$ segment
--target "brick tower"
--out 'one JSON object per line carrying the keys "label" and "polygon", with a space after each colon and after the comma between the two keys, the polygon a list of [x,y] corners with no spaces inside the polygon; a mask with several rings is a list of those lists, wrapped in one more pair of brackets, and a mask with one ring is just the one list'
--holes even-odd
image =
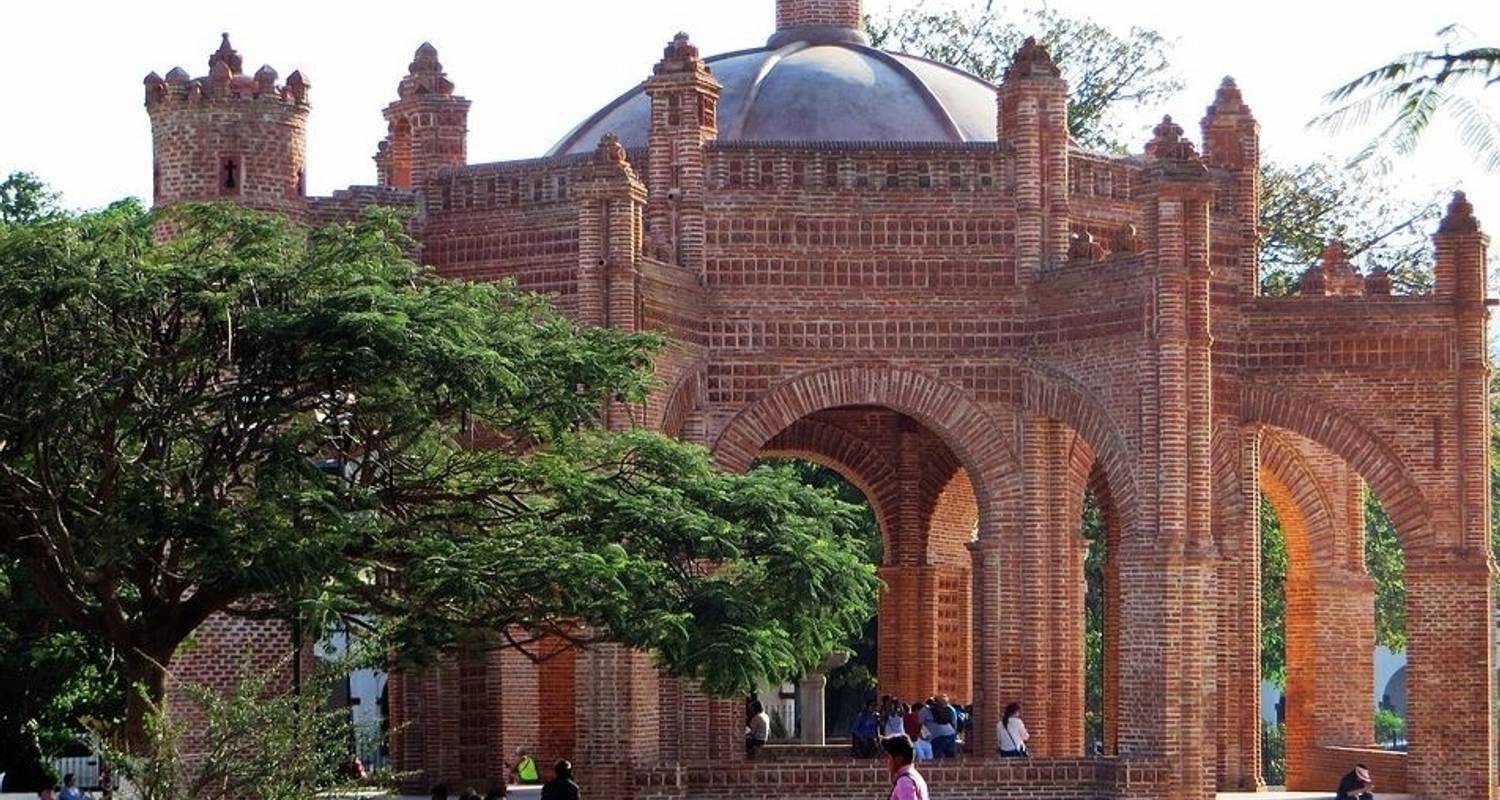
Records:
{"label": "brick tower", "polygon": [[471,101],[453,94],[455,86],[446,76],[436,50],[430,43],[423,43],[417,50],[406,75],[398,85],[398,99],[385,108],[383,113],[388,125],[388,136],[381,143],[375,157],[380,185],[404,189],[421,187],[442,166],[463,166],[466,162],[467,118]]}
{"label": "brick tower", "polygon": [[233,49],[225,33],[218,49],[209,56],[209,75],[195,79],[179,66],[162,78],[153,72],[145,78],[145,104],[151,120],[153,141],[153,202],[159,205],[182,201],[233,200],[255,208],[300,216],[305,204],[306,136],[309,84],[300,72],[293,72],[282,85],[275,70],[264,65],[251,77],[243,73],[241,55]]}

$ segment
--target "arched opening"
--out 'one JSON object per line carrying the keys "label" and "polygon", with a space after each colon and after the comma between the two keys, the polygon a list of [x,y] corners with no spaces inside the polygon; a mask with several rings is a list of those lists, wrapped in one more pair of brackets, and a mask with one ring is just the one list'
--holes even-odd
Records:
{"label": "arched opening", "polygon": [[[1390,730],[1390,711],[1381,717],[1377,660],[1404,649],[1403,555],[1394,527],[1379,500],[1357,471],[1333,452],[1303,437],[1280,429],[1266,428],[1261,437],[1261,658],[1263,678],[1263,775],[1266,783],[1307,791],[1325,786],[1344,761],[1359,760],[1384,768],[1383,785],[1396,789],[1404,785],[1405,765],[1390,743],[1404,743],[1404,733]],[[1377,720],[1384,720],[1384,729],[1377,736]]]}
{"label": "arched opening", "polygon": [[[909,415],[874,404],[824,408],[799,418],[766,440],[756,452],[756,463],[779,463],[795,470],[805,482],[825,486],[867,507],[873,537],[870,552],[885,585],[875,617],[860,640],[850,643],[847,663],[831,663],[825,680],[803,680],[797,691],[802,727],[788,725],[787,738],[805,743],[832,742],[834,747],[853,732],[861,712],[871,700],[882,713],[885,699],[910,705],[944,694],[955,704],[970,705],[973,689],[971,662],[972,596],[970,546],[978,533],[979,507],[973,480],[961,460],[939,435]],[[807,705],[822,693],[823,731],[806,731]]]}

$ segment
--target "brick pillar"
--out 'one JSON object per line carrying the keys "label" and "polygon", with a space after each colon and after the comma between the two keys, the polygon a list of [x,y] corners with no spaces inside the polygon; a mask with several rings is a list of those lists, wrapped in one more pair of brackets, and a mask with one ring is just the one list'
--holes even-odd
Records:
{"label": "brick pillar", "polygon": [[702,272],[705,265],[705,244],[706,145],[717,138],[717,110],[720,86],[686,34],[678,34],[668,45],[645,88],[652,102],[646,184],[649,190],[647,221],[654,257]]}
{"label": "brick pillar", "polygon": [[[1173,777],[1173,798],[1196,799],[1213,796],[1217,757],[1213,727],[1215,599],[1211,584],[1217,556],[1212,534],[1212,402],[1208,228],[1213,185],[1206,167],[1170,117],[1157,127],[1148,146],[1145,194],[1156,293],[1154,322],[1155,370],[1143,392],[1142,420],[1148,432],[1137,473],[1155,517],[1138,520],[1154,542],[1127,541],[1121,558],[1123,618],[1143,630],[1125,632],[1122,651],[1121,718],[1130,721],[1121,736],[1122,755],[1149,754],[1163,756]],[[1159,583],[1158,587],[1139,587],[1141,580]]]}
{"label": "brick pillar", "polygon": [[1102,649],[1103,695],[1103,737],[1105,754],[1119,755],[1120,700],[1121,587],[1118,549],[1121,543],[1117,522],[1112,512],[1106,512],[1107,536],[1107,556],[1103,569],[1104,616]]}
{"label": "brick pillar", "polygon": [[523,700],[518,703],[515,713],[529,717],[526,727],[535,729],[536,743],[534,753],[540,764],[555,763],[556,759],[573,758],[576,745],[576,732],[574,715],[568,712],[575,707],[577,650],[566,647],[534,667],[535,704],[527,708]]}
{"label": "brick pillar", "polygon": [[1438,542],[1416,552],[1408,545],[1406,568],[1408,643],[1409,752],[1408,789],[1424,798],[1475,796],[1497,799],[1495,704],[1494,563],[1490,547],[1488,363],[1485,335],[1488,318],[1485,291],[1488,240],[1463,193],[1456,193],[1436,237],[1435,295],[1453,303],[1460,373],[1454,415],[1455,445],[1445,456],[1450,469],[1440,472],[1452,485],[1425,487],[1429,496],[1453,498],[1451,505],[1434,518],[1453,521],[1436,531]]}
{"label": "brick pillar", "polygon": [[1217,747],[1217,787],[1222,791],[1255,791],[1263,785],[1260,764],[1261,753],[1260,586],[1260,462],[1259,431],[1253,426],[1241,426],[1234,418],[1217,421],[1220,430],[1215,457],[1214,517],[1215,539],[1222,549],[1217,566],[1215,584],[1218,613],[1216,646],[1218,686],[1215,723]]}
{"label": "brick pillar", "polygon": [[1007,697],[1014,696],[1014,689],[1002,685],[1003,668],[1002,655],[1004,639],[1000,623],[1001,591],[1000,568],[1000,542],[998,533],[982,520],[979,538],[969,546],[972,562],[972,643],[973,699],[977,724],[968,736],[970,753],[982,755],[992,754],[995,749],[995,726],[1002,716]]}
{"label": "brick pillar", "polygon": [[1029,38],[1014,56],[997,93],[999,139],[1013,144],[1016,161],[1016,245],[1018,281],[1029,282],[1038,271],[1067,261],[1071,223],[1067,174],[1068,166],[1067,85],[1045,47]]}
{"label": "brick pillar", "polygon": [[[184,689],[189,686],[200,686],[225,695],[232,692],[243,677],[271,675],[266,688],[274,693],[293,689],[293,642],[290,623],[280,620],[254,619],[218,613],[212,615],[193,632],[190,642],[167,664],[166,695],[165,701],[167,716],[185,728],[178,745],[178,757],[187,765],[201,764],[209,754],[203,732],[201,709],[189,699]],[[302,657],[302,676],[308,676],[312,667],[311,642],[305,642]]]}
{"label": "brick pillar", "polygon": [[660,755],[660,742],[653,734],[658,728],[660,691],[659,678],[649,655],[611,642],[592,646],[578,653],[576,677],[576,757],[574,761],[580,784],[589,796],[628,799],[634,796],[634,775],[636,770],[657,763]]}
{"label": "brick pillar", "polygon": [[1421,798],[1497,797],[1493,708],[1494,688],[1493,568],[1483,552],[1451,553],[1446,559],[1427,562],[1408,560],[1406,567],[1408,626],[1408,734],[1410,742],[1408,770],[1409,791]]}
{"label": "brick pillar", "polygon": [[[578,308],[581,322],[632,331],[639,327],[639,265],[644,246],[643,214],[646,192],[627,159],[626,151],[615,134],[605,134],[592,157],[583,167],[575,194],[579,224],[579,291]],[[631,425],[631,409],[623,403],[613,403],[605,414],[609,428],[618,429]]]}
{"label": "brick pillar", "polygon": [[1025,509],[1019,592],[1006,598],[1009,613],[1018,616],[1023,627],[1020,666],[1023,684],[1020,700],[1032,735],[1031,750],[1038,755],[1056,757],[1077,756],[1083,752],[1083,698],[1084,612],[1083,544],[1080,534],[1082,499],[1087,473],[1077,475],[1070,458],[1077,436],[1059,421],[1034,417],[1023,420],[1021,449],[1025,481]]}

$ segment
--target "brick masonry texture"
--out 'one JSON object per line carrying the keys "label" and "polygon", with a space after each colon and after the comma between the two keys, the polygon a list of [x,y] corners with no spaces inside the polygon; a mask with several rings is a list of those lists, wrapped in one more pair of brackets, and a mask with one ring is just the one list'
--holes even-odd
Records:
{"label": "brick masonry texture", "polygon": [[[225,197],[315,223],[347,219],[372,203],[410,208],[420,257],[447,276],[478,281],[513,278],[585,324],[663,331],[671,341],[656,366],[662,388],[643,406],[610,408],[610,427],[647,426],[707,446],[723,469],[744,470],[763,457],[798,457],[833,467],[867,495],[884,536],[878,677],[884,691],[910,700],[943,691],[977,705],[968,761],[933,769],[934,798],[1211,798],[1216,789],[1257,789],[1259,780],[1259,506],[1264,493],[1288,533],[1288,776],[1293,789],[1321,790],[1354,759],[1373,763],[1383,790],[1405,789],[1424,799],[1500,795],[1496,790],[1491,559],[1489,553],[1485,234],[1459,194],[1435,236],[1436,286],[1431,296],[1394,297],[1382,275],[1359,276],[1335,246],[1303,276],[1300,296],[1259,297],[1256,247],[1259,129],[1236,84],[1226,79],[1201,122],[1198,146],[1168,117],[1136,157],[1080,151],[1066,135],[1066,86],[1043,46],[1027,42],[994,95],[997,142],[728,142],[718,131],[719,83],[687,35],[673,37],[645,81],[652,108],[648,145],[633,150],[606,136],[594,154],[468,165],[467,108],[429,44],[419,48],[385,113],[374,184],[315,199],[302,193],[309,82],[265,68],[248,78],[227,39],[201,79],[180,70],[146,79],[158,203]],[[645,655],[606,645],[535,662],[513,651],[452,653],[427,670],[392,676],[393,753],[412,790],[498,781],[518,750],[576,760],[590,795],[615,798],[868,798],[882,795],[885,779],[874,765],[797,755],[746,763],[740,703],[708,698],[691,682],[659,675]],[[1370,753],[1372,586],[1362,564],[1361,480],[1376,491],[1395,522],[1408,563],[1410,754]],[[1082,505],[1086,491],[1097,497],[1107,524],[1104,757],[1084,760]],[[281,633],[216,617],[177,663],[180,677],[226,685],[242,652],[258,662],[288,652]],[[778,0],[777,34],[859,28],[858,0]],[[1023,764],[992,761],[993,725],[1009,701],[1022,700],[1036,758]]]}

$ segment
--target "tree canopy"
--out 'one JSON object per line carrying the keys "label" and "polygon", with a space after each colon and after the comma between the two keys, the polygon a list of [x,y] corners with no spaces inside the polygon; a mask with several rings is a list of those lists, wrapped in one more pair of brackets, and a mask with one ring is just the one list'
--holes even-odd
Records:
{"label": "tree canopy", "polygon": [[1177,93],[1184,85],[1170,70],[1168,58],[1170,41],[1156,30],[1133,28],[1121,35],[1089,19],[1070,17],[1043,7],[1009,16],[992,0],[936,11],[913,6],[893,17],[874,16],[866,20],[873,45],[910,52],[957,67],[992,82],[999,82],[1013,55],[1029,35],[1047,44],[1070,87],[1068,119],[1070,133],[1086,147],[1124,152],[1134,144],[1123,132],[1119,114],[1134,108],[1153,106]]}
{"label": "tree canopy", "polygon": [[[212,614],[222,612],[383,621],[379,634],[412,659],[464,640],[526,646],[545,635],[585,645],[604,638],[651,650],[665,669],[726,695],[803,672],[858,634],[873,611],[877,581],[858,533],[858,509],[804,485],[785,467],[720,474],[703,449],[644,431],[607,432],[598,425],[607,404],[639,404],[649,389],[656,336],[574,326],[546,301],[506,285],[445,280],[410,260],[400,219],[374,210],[356,222],[304,231],[279,218],[225,205],[185,205],[154,214],[128,203],[99,212],[34,221],[0,232],[0,551],[19,562],[54,615],[120,651],[130,679],[157,700],[175,648]],[[148,704],[132,702],[127,724],[138,736]]]}

